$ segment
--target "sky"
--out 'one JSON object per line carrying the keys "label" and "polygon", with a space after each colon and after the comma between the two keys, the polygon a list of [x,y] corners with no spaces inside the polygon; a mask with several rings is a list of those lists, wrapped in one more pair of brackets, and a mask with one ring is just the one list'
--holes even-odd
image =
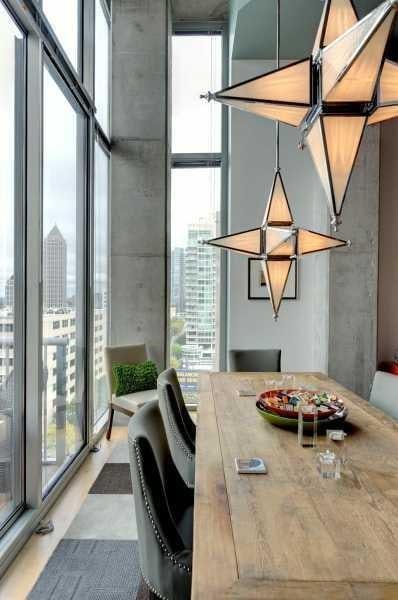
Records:
{"label": "sky", "polygon": [[107,288],[108,266],[108,167],[109,160],[97,142],[96,144],[95,151],[95,171],[97,174],[95,181],[95,213],[94,217],[95,221],[94,229],[95,229],[94,252],[95,268],[94,266],[95,278],[95,293],[105,292]]}
{"label": "sky", "polygon": [[[221,152],[221,106],[215,102],[209,103],[200,98],[200,94],[219,90],[222,84],[221,79],[221,36],[174,36],[172,47],[172,153],[186,153]],[[171,247],[185,246],[188,226],[201,220],[206,222],[213,221],[220,205],[220,169],[174,169],[172,174],[171,205]]]}
{"label": "sky", "polygon": [[221,107],[219,103],[209,102],[200,98],[200,94],[205,94],[209,91],[216,91],[221,88],[222,44],[221,36],[188,36],[178,35],[173,37],[172,46],[172,149],[173,153],[192,152],[219,152],[221,148]]}
{"label": "sky", "polygon": [[[77,182],[77,158],[76,153],[79,117],[58,86],[49,71],[45,67],[43,79],[43,232],[45,237],[56,222],[67,242],[68,250],[67,278],[68,282],[68,296],[73,295],[75,287],[76,272],[76,233],[77,225],[82,223],[82,203],[78,197]],[[14,81],[15,64],[14,59],[15,36],[23,37],[0,2],[0,129],[1,133],[0,154],[0,205],[1,209],[0,230],[0,297],[3,296],[5,283],[14,270],[13,260],[14,240],[14,111],[15,98]],[[78,52],[78,0],[43,0],[43,8],[57,36],[64,47],[72,63],[76,68]],[[96,88],[101,101],[102,109],[98,116],[107,114],[103,107],[108,101],[103,92],[107,74],[99,69],[101,76]],[[97,19],[97,40],[107,34],[106,23],[104,19]]]}
{"label": "sky", "polygon": [[43,82],[43,216],[43,233],[45,238],[55,223],[67,242],[67,291],[68,297],[75,293],[77,224],[82,222],[82,203],[78,201],[77,186],[77,165],[76,146],[78,118],[74,109],[65,97],[47,69],[45,67]]}
{"label": "sky", "polygon": [[73,66],[77,69],[78,57],[78,0],[42,0],[43,9],[54,30],[56,35],[63,46]]}
{"label": "sky", "polygon": [[1,134],[0,147],[0,205],[1,209],[0,228],[0,296],[2,296],[5,282],[13,272],[14,220],[14,121],[15,87],[14,75],[15,71],[15,37],[22,37],[11,19],[6,12],[2,4],[0,4],[0,130]]}
{"label": "sky", "polygon": [[[187,233],[189,225],[201,222],[215,224],[215,218],[220,206],[220,169],[194,168],[196,169],[174,169],[172,173],[171,216],[171,247],[186,247]],[[214,228],[214,237],[218,234]]]}

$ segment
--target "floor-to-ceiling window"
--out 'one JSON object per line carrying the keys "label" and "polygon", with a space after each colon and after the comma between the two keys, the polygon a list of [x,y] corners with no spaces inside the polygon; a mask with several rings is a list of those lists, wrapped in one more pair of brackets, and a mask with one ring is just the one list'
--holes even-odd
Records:
{"label": "floor-to-ceiling window", "polygon": [[44,67],[43,84],[43,198],[42,221],[43,243],[42,275],[43,295],[42,318],[43,386],[42,409],[43,468],[43,492],[80,450],[84,442],[85,405],[84,401],[85,379],[84,359],[85,355],[85,274],[84,262],[86,201],[84,179],[84,151],[86,132],[86,120],[77,105],[71,98],[53,68],[48,64]]}
{"label": "floor-to-ceiling window", "polygon": [[172,161],[170,218],[171,222],[171,252],[169,338],[170,365],[176,368],[187,400],[194,401],[196,397],[198,374],[201,370],[219,369],[223,351],[221,333],[223,324],[220,320],[222,263],[220,253],[208,246],[200,245],[201,241],[215,237],[222,232],[225,157],[221,106],[215,103],[208,103],[200,98],[201,94],[221,88],[223,79],[223,30],[201,31],[199,27],[189,31],[186,27],[182,30],[176,30],[172,43]]}
{"label": "floor-to-ceiling window", "polygon": [[92,410],[94,431],[98,431],[103,425],[107,417],[109,401],[108,383],[106,378],[104,350],[108,342],[109,320],[109,296],[108,292],[109,274],[108,254],[109,222],[108,218],[110,157],[109,150],[104,143],[104,136],[109,135],[110,121],[109,66],[110,16],[106,0],[94,0],[95,20],[94,92],[96,110],[96,138],[94,146],[94,188],[92,217],[93,221],[92,252],[92,300],[91,355],[91,386]]}
{"label": "floor-to-ceiling window", "polygon": [[0,530],[22,503],[23,425],[22,416],[23,412],[24,342],[24,264],[23,205],[24,157],[23,153],[25,122],[24,98],[25,90],[25,36],[6,10],[4,5],[0,4],[0,270]]}
{"label": "floor-to-ceiling window", "polygon": [[[106,418],[108,398],[104,374],[103,349],[107,342],[108,318],[108,201],[110,146],[109,100],[110,4],[107,0],[37,0],[21,4],[20,0],[0,0],[0,537],[8,530],[0,545],[0,575],[18,547],[20,539],[32,531],[95,443]],[[14,520],[24,511],[24,518],[13,526]]]}
{"label": "floor-to-ceiling window", "polygon": [[97,111],[96,117],[98,122],[105,133],[109,135],[109,41],[110,37],[109,33],[110,27],[109,18],[105,2],[105,0],[95,0],[95,94],[94,94]]}
{"label": "floor-to-ceiling window", "polygon": [[93,316],[92,339],[92,384],[94,403],[94,424],[96,429],[101,425],[103,420],[106,416],[109,402],[108,388],[105,371],[104,349],[108,341],[108,217],[109,162],[109,155],[102,145],[97,140],[95,144],[94,179],[94,224],[93,273]]}

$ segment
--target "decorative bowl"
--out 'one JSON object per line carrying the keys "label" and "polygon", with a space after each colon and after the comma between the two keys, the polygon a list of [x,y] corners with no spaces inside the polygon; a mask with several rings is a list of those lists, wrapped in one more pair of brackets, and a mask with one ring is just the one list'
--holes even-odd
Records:
{"label": "decorative bowl", "polygon": [[341,412],[344,408],[344,403],[336,395],[326,392],[309,390],[311,391],[289,389],[277,389],[263,392],[258,396],[258,400],[264,409],[270,412],[285,418],[298,420],[298,403],[303,401],[305,410],[303,417],[304,421],[313,421],[314,415],[314,407],[317,406],[318,421],[329,418],[335,414]]}
{"label": "decorative bowl", "polygon": [[[265,408],[261,400],[257,400],[256,407],[259,414],[264,420],[276,426],[284,428],[297,430],[298,424],[298,419],[297,414],[294,418],[290,417],[282,416]],[[327,428],[331,428],[340,427],[345,420],[348,414],[348,410],[344,407],[339,411],[325,418],[320,418],[317,424],[318,430],[323,430]],[[313,428],[313,419],[311,420],[304,420],[303,425],[304,431],[311,432]]]}

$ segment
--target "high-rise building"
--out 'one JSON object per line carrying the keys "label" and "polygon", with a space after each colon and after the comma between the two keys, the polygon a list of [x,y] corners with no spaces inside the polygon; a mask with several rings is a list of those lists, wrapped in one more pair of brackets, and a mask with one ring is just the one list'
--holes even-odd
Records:
{"label": "high-rise building", "polygon": [[14,306],[14,275],[11,275],[7,281],[5,287],[5,303],[7,307],[9,307],[13,308]]}
{"label": "high-rise building", "polygon": [[171,257],[171,308],[173,306],[177,315],[184,313],[185,307],[185,291],[184,287],[185,265],[185,249],[183,248],[177,247],[172,250]]}
{"label": "high-rise building", "polygon": [[43,255],[43,292],[44,306],[45,310],[50,308],[57,309],[65,307],[67,303],[67,244],[65,239],[56,225],[55,225],[44,240]]}
{"label": "high-rise building", "polygon": [[183,367],[190,369],[211,369],[215,367],[217,353],[216,342],[216,323],[218,312],[217,291],[216,286],[219,261],[218,254],[209,246],[199,244],[202,239],[208,239],[214,236],[215,227],[211,224],[201,223],[189,226],[187,246],[185,252],[185,301],[186,343],[183,347]]}
{"label": "high-rise building", "polygon": [[[66,405],[76,400],[76,312],[68,310],[48,314],[43,315],[43,358],[44,374],[43,378],[45,399],[43,401],[48,424],[54,419],[57,407],[57,395],[61,381],[64,388]],[[4,308],[0,313],[0,409],[4,408],[12,397],[10,387],[13,383],[14,357],[14,317]],[[105,384],[104,348],[106,344],[107,309],[95,310],[93,350],[94,358],[93,375],[97,381],[103,380]],[[65,347],[64,355],[57,353],[58,347]],[[64,358],[64,362],[60,362],[60,357]]]}

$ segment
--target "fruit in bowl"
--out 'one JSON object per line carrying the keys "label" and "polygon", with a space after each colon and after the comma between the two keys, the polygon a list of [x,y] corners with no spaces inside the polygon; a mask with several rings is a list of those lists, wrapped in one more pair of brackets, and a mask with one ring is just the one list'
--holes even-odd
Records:
{"label": "fruit in bowl", "polygon": [[271,413],[290,419],[298,419],[298,411],[299,403],[302,407],[303,417],[305,421],[313,421],[314,417],[315,409],[317,410],[318,420],[326,419],[344,411],[344,402],[334,394],[328,392],[322,391],[287,389],[265,391],[258,396],[258,408],[262,408]]}

